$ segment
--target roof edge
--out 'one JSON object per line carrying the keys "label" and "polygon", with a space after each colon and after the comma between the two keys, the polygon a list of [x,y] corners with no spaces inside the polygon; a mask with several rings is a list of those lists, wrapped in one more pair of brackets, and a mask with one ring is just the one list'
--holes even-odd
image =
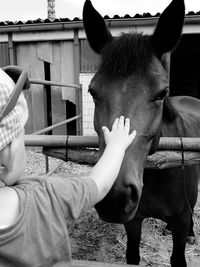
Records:
{"label": "roof edge", "polygon": [[[83,29],[83,25],[82,20],[76,21],[64,21],[66,22],[59,21],[59,23],[56,19],[56,22],[52,21],[53,22],[42,22],[26,23],[14,24],[10,25],[0,26],[0,33],[7,33],[26,32],[47,31],[66,30]],[[106,23],[109,27],[117,27],[122,26],[120,27],[134,26],[132,27],[139,26],[152,26],[156,25],[158,18],[159,17],[133,18],[127,18],[121,17],[123,18],[111,18],[105,19]],[[190,15],[185,17],[185,25],[190,24],[199,24],[200,26],[200,15]]]}

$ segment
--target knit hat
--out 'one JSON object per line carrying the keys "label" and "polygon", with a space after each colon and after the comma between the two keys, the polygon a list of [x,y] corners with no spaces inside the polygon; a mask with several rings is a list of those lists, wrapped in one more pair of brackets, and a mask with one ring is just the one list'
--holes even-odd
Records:
{"label": "knit hat", "polygon": [[[26,101],[24,97],[23,93],[21,93],[14,108],[0,121],[0,151],[14,139],[14,138],[18,136],[23,129],[25,125],[28,118],[28,109]],[[15,84],[11,78],[2,70],[0,68],[0,113],[1,113],[7,103],[12,92],[15,86]]]}

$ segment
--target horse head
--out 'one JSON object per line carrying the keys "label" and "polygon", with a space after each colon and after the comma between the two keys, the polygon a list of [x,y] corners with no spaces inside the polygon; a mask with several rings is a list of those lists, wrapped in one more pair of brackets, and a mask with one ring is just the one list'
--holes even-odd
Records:
{"label": "horse head", "polygon": [[[83,11],[83,21],[88,41],[92,49],[100,55],[100,65],[89,86],[89,92],[92,96],[95,104],[94,121],[94,126],[99,138],[99,145],[100,155],[104,152],[105,146],[102,129],[104,125],[110,129],[115,118],[123,115],[131,120],[131,130],[136,129],[137,135],[131,146],[126,151],[124,159],[118,176],[112,188],[108,194],[101,202],[96,205],[96,209],[102,219],[111,222],[125,222],[134,217],[138,206],[143,186],[143,173],[148,154],[155,153],[159,141],[161,125],[166,107],[170,108],[168,104],[169,85],[166,58],[166,54],[175,47],[181,35],[184,20],[185,8],[183,0],[173,0],[160,16],[153,35],[146,35],[135,33],[124,33],[117,37],[113,37],[100,14],[96,11],[89,0],[86,0]],[[110,159],[112,162],[112,155]]]}

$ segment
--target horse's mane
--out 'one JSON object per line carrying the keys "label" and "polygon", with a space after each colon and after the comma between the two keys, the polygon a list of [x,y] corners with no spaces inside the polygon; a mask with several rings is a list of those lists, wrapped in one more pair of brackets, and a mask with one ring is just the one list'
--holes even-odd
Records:
{"label": "horse's mane", "polygon": [[124,78],[130,75],[133,71],[138,73],[142,73],[146,72],[149,66],[153,52],[153,48],[150,36],[141,34],[133,33],[122,33],[120,36],[115,38],[111,41],[106,44],[101,52],[101,61],[99,69],[99,72],[103,73],[111,78]]}

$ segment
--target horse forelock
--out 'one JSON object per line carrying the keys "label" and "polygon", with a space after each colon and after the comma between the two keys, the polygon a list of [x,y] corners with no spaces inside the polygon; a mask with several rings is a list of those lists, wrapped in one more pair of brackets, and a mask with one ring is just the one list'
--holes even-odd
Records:
{"label": "horse forelock", "polygon": [[139,73],[146,73],[150,64],[153,53],[153,47],[150,36],[136,33],[122,33],[120,36],[115,38],[111,41],[107,43],[101,52],[101,60],[99,68],[99,72],[103,73],[110,78],[126,78],[134,72]]}

